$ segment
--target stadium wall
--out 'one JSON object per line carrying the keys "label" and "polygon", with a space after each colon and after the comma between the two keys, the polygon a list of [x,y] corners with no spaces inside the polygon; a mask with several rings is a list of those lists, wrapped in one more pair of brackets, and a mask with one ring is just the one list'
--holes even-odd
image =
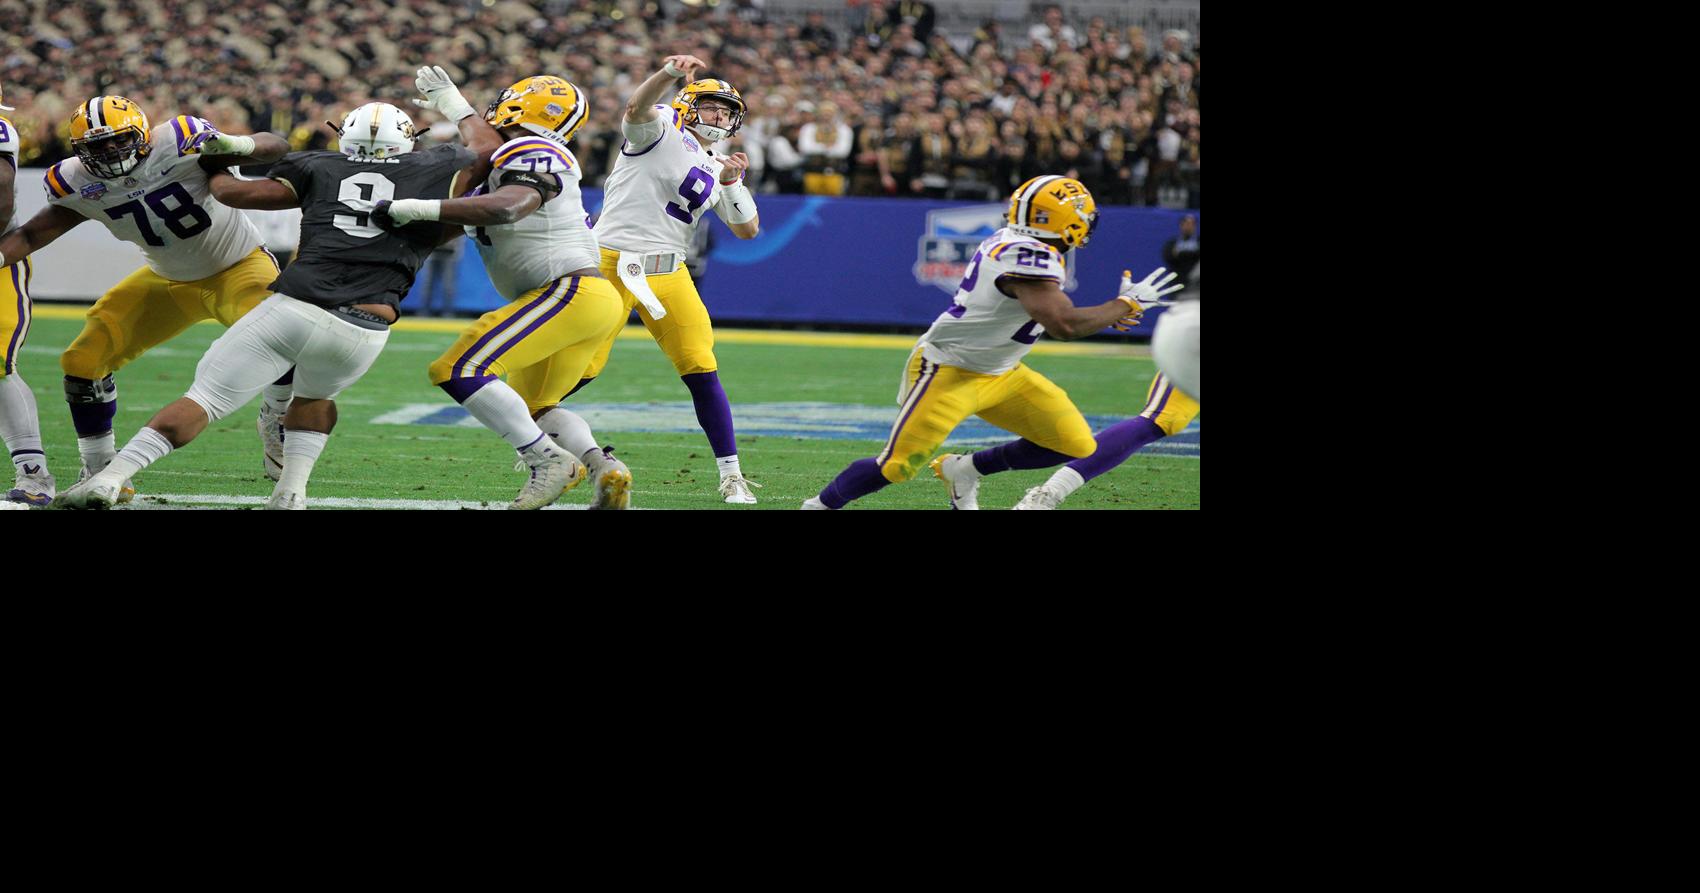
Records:
{"label": "stadium wall", "polygon": [[[716,321],[772,324],[925,327],[947,306],[979,242],[1001,224],[1008,204],[897,199],[759,195],[762,233],[756,240],[739,240],[711,213],[713,244],[698,288]],[[1162,263],[1162,245],[1177,232],[1182,210],[1111,206],[1102,208],[1098,228],[1068,289],[1080,305],[1113,298],[1123,268],[1142,276]],[[36,300],[91,301],[145,262],[138,247],[112,238],[103,225],[81,225],[36,254],[32,295]],[[456,309],[462,312],[481,312],[501,305],[475,250],[463,250],[456,271]],[[292,248],[300,211],[251,212],[272,248]],[[19,171],[18,216],[24,221],[47,203],[43,191],[24,185],[40,182],[41,171]],[[585,190],[585,205],[593,215],[601,209],[601,189]],[[419,285],[402,307],[418,306]]]}

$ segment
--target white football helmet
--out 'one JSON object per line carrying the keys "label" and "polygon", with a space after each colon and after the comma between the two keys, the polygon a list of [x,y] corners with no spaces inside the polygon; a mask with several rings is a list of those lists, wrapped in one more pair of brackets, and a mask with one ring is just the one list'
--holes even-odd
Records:
{"label": "white football helmet", "polygon": [[383,102],[372,102],[355,109],[346,116],[340,129],[340,151],[353,160],[385,159],[413,151],[416,134],[413,122],[400,108]]}

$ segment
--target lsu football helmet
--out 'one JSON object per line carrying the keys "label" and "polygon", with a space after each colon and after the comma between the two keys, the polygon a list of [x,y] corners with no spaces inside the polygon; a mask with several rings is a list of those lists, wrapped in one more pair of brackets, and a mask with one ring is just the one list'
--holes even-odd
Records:
{"label": "lsu football helmet", "polygon": [[1059,239],[1069,248],[1084,246],[1095,229],[1098,217],[1095,200],[1085,186],[1077,180],[1056,175],[1034,177],[1022,185],[1013,193],[1007,217],[1008,228],[1017,234],[1044,239]]}
{"label": "lsu football helmet", "polygon": [[355,161],[383,159],[411,152],[414,147],[416,132],[413,122],[400,108],[383,102],[370,102],[347,114],[339,130],[339,150],[346,156]]}
{"label": "lsu football helmet", "polygon": [[72,148],[87,170],[96,177],[107,179],[121,177],[131,172],[151,151],[150,125],[147,117],[137,104],[123,97],[112,95],[104,95],[90,99],[79,108],[70,122],[69,133]]}
{"label": "lsu football helmet", "polygon": [[487,108],[484,119],[497,129],[516,125],[539,136],[566,144],[587,119],[588,105],[582,90],[564,79],[551,76],[534,76],[522,80],[505,89]]}
{"label": "lsu football helmet", "polygon": [[[701,79],[688,84],[677,93],[670,106],[679,114],[680,125],[694,128],[710,143],[729,138],[737,132],[742,122],[746,107],[738,91],[726,81],[715,79]],[[729,128],[706,125],[701,122],[697,106],[705,98],[719,99],[732,106]]]}

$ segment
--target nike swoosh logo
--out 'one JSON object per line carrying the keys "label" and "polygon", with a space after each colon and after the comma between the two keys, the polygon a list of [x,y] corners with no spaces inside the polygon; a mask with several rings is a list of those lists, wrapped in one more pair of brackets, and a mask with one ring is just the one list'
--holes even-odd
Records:
{"label": "nike swoosh logo", "polygon": [[734,202],[734,206],[735,210],[737,210],[741,211],[741,204]]}

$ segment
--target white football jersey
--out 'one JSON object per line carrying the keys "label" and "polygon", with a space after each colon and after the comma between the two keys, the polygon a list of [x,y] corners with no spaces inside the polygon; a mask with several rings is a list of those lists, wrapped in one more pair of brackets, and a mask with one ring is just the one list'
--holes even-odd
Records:
{"label": "white football jersey", "polygon": [[541,137],[529,136],[504,143],[492,156],[493,170],[478,192],[485,195],[501,187],[509,172],[553,176],[562,187],[557,195],[546,198],[542,206],[518,222],[502,225],[464,228],[468,237],[476,244],[496,290],[509,301],[575,270],[598,267],[600,260],[598,241],[587,225],[580,184],[582,172],[575,156],[563,145]]}
{"label": "white football jersey", "polygon": [[952,306],[940,315],[921,339],[926,360],[986,374],[1001,374],[1015,368],[1045,330],[1003,286],[1011,279],[1055,281],[1060,289],[1066,280],[1063,253],[1031,237],[1018,235],[1005,227],[983,241],[967,269]]}
{"label": "white football jersey", "polygon": [[105,225],[116,237],[140,246],[149,267],[161,277],[175,281],[193,281],[217,274],[253,252],[262,243],[258,231],[245,215],[215,200],[210,193],[208,175],[200,166],[200,154],[180,154],[172,122],[168,121],[151,129],[151,152],[126,176],[109,180],[92,176],[75,156],[51,166],[44,179],[50,203],[66,207]]}
{"label": "white football jersey", "polygon": [[694,136],[677,126],[678,112],[667,105],[654,106],[662,124],[660,137],[646,146],[624,145],[604,184],[605,204],[594,231],[602,247],[639,253],[688,252],[695,228],[705,210],[719,202],[723,193],[717,177],[725,164]]}
{"label": "white football jersey", "polygon": [[[0,163],[10,163],[15,174],[18,165],[20,143],[15,126],[9,119],[0,115],[0,157]],[[15,196],[14,194],[13,212],[9,220],[0,221],[0,236],[18,227]],[[16,187],[14,179],[14,193]]]}

